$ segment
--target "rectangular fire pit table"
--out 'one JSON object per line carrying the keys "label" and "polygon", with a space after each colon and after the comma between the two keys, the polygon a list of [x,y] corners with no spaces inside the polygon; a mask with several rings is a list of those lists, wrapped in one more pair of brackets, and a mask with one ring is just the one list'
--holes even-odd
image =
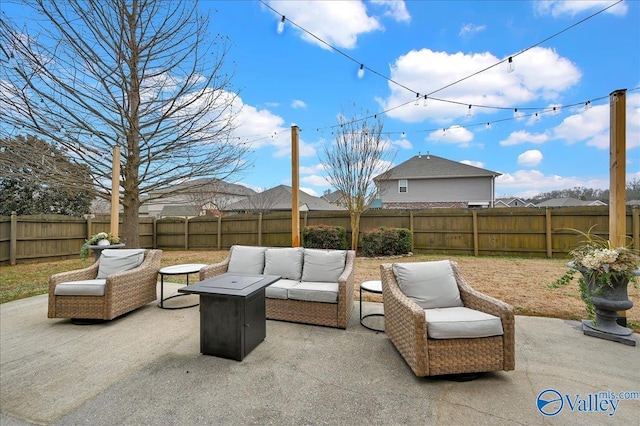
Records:
{"label": "rectangular fire pit table", "polygon": [[240,361],[258,345],[263,341],[266,336],[265,288],[279,279],[281,276],[265,275],[255,275],[232,273],[226,273],[177,290],[181,293],[199,294],[200,298],[200,349],[202,354],[216,356]]}

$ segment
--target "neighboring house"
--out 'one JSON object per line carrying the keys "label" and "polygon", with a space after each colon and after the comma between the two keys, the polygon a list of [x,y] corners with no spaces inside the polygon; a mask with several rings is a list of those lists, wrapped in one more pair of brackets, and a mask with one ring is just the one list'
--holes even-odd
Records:
{"label": "neighboring house", "polygon": [[172,205],[164,206],[158,218],[177,217],[184,218],[190,218],[203,215],[206,213],[202,210],[200,206],[190,205],[192,206],[186,205],[180,206]]}
{"label": "neighboring house", "polygon": [[539,208],[543,208],[550,207],[548,208],[561,207],[568,207],[591,206],[606,206],[607,204],[599,200],[581,200],[569,197],[565,197],[559,198],[550,199],[535,205]]}
{"label": "neighboring house", "polygon": [[472,166],[432,155],[428,154],[415,156],[393,168],[387,172],[374,178],[382,208],[393,209],[399,208],[414,209],[446,208],[493,207],[495,199],[495,179],[500,173]]}
{"label": "neighboring house", "polygon": [[154,196],[163,195],[162,198],[158,198],[143,204],[140,210],[141,215],[157,218],[173,216],[188,217],[210,214],[219,214],[229,205],[257,193],[251,189],[241,185],[228,183],[218,179],[198,179],[193,181],[188,181],[150,194]]}
{"label": "neighboring house", "polygon": [[[292,188],[284,185],[280,185],[275,187],[253,195],[252,196],[227,206],[224,210],[227,213],[265,213],[279,211],[291,211],[292,207]],[[299,190],[299,211],[344,210],[332,204],[323,198],[313,196]]]}
{"label": "neighboring house", "polygon": [[519,198],[499,198],[494,202],[494,207],[498,208],[513,207],[536,207],[535,203],[527,202]]}
{"label": "neighboring house", "polygon": [[323,198],[330,203],[334,205],[339,207],[346,208],[346,204],[344,194],[341,190],[336,190],[327,194],[323,195],[322,199]]}
{"label": "neighboring house", "polygon": [[636,206],[640,207],[640,200],[630,200],[626,202],[627,207],[628,206]]}

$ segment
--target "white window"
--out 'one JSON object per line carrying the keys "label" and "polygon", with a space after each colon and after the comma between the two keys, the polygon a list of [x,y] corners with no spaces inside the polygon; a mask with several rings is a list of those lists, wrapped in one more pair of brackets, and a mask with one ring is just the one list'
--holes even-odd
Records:
{"label": "white window", "polygon": [[408,191],[408,181],[405,179],[402,179],[398,180],[398,189],[399,193],[407,193]]}

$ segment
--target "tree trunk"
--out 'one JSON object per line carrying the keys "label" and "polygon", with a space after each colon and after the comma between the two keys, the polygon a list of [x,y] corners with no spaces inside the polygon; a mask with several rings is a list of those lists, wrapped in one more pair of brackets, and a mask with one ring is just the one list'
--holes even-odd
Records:
{"label": "tree trunk", "polygon": [[360,218],[361,214],[357,212],[351,212],[350,216],[351,228],[352,232],[351,241],[351,249],[357,252],[358,247],[359,233],[359,228]]}

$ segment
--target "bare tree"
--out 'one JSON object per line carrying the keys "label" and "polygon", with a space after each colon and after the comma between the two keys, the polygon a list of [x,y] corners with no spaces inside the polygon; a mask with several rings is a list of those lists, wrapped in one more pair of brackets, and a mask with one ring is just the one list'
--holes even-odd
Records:
{"label": "bare tree", "polygon": [[389,169],[394,153],[387,140],[382,138],[383,123],[381,119],[374,117],[360,119],[352,118],[348,119],[342,114],[338,119],[338,125],[334,143],[330,145],[325,145],[323,163],[331,185],[343,194],[345,204],[350,216],[352,234],[351,241],[352,250],[357,250],[358,244],[360,217],[367,209],[377,194],[373,177],[383,174]]}
{"label": "bare tree", "polygon": [[171,190],[160,192],[176,183],[200,177],[226,178],[247,166],[243,160],[247,148],[230,137],[238,111],[232,108],[237,95],[230,90],[232,74],[223,68],[228,49],[227,38],[209,34],[209,17],[200,15],[198,1],[162,0],[32,0],[25,3],[38,17],[17,25],[4,18],[0,21],[0,40],[2,67],[0,79],[0,120],[3,132],[33,134],[56,146],[77,164],[88,166],[97,193],[108,201],[111,197],[112,152],[116,145],[121,151],[120,199],[124,209],[123,237],[129,247],[139,246],[138,219],[140,204],[153,200],[154,191],[160,198],[172,195]]}

